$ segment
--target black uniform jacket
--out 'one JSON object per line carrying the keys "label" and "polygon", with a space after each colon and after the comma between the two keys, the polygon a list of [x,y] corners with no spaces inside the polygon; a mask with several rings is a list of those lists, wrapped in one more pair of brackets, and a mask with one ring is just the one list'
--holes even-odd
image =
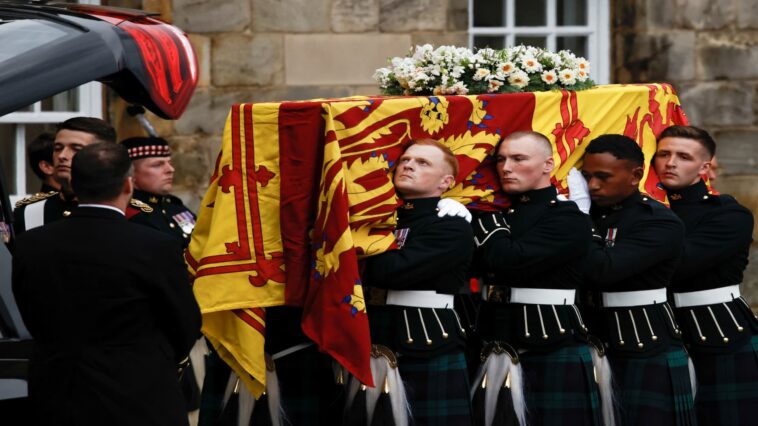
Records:
{"label": "black uniform jacket", "polygon": [[137,200],[151,207],[152,211],[148,212],[132,204],[128,208],[126,214],[130,221],[145,225],[174,236],[181,242],[185,249],[190,241],[190,236],[196,221],[196,216],[182,203],[181,199],[172,195],[168,195],[162,196],[139,190],[134,190],[133,199]]}
{"label": "black uniform jacket", "polygon": [[686,229],[683,254],[672,280],[670,290],[677,292],[689,292],[722,287],[741,283],[744,270],[747,264],[753,229],[753,217],[750,211],[741,205],[730,195],[710,195],[704,182],[700,181],[696,184],[681,190],[668,191],[671,209],[683,222]]}
{"label": "black uniform jacket", "polygon": [[556,200],[557,191],[553,186],[530,191],[512,197],[512,205],[505,213],[505,218],[510,227],[510,236],[503,232],[495,233],[478,252],[488,269],[494,273],[494,281],[487,284],[506,285],[513,287],[568,289],[577,289],[582,285],[580,261],[585,255],[591,240],[591,224],[587,217],[579,210],[574,202]]}
{"label": "black uniform jacket", "polygon": [[[591,287],[598,292],[620,292],[658,289],[668,287],[679,261],[684,241],[684,226],[674,213],[664,205],[645,195],[637,192],[614,206],[600,207],[593,205],[590,212],[598,238],[591,244],[585,264],[585,273]],[[667,304],[657,302],[648,306],[609,308],[598,311],[587,308],[590,325],[609,346],[609,352],[618,356],[645,357],[663,352],[671,345],[682,345],[673,313]],[[593,304],[599,305],[600,295],[596,293]]]}
{"label": "black uniform jacket", "polygon": [[[668,190],[672,210],[684,222],[686,230],[682,259],[672,279],[670,290],[674,292],[691,292],[740,284],[747,264],[754,223],[752,213],[729,195],[710,195],[704,181],[699,182],[681,190]],[[739,349],[758,329],[758,323],[743,299],[736,299],[731,302],[719,303],[712,306],[699,306],[676,309],[676,316],[683,330],[683,336],[691,351],[721,353]]]}
{"label": "black uniform jacket", "polygon": [[[579,210],[574,202],[557,200],[557,191],[551,186],[512,196],[512,206],[503,214],[510,227],[510,235],[504,232],[495,233],[477,252],[489,273],[484,282],[489,285],[526,288],[578,289],[582,286],[581,263],[591,242],[591,224],[589,218]],[[482,304],[478,327],[479,333],[485,341],[506,341],[520,348],[551,350],[576,339],[585,339],[578,333],[584,333],[580,317],[572,306],[576,300],[567,300],[565,305],[557,307],[554,314],[552,307],[541,307],[539,312],[536,305],[525,306],[499,303],[500,299],[507,300],[507,294],[500,295],[490,291],[487,302]]]}
{"label": "black uniform jacket", "polygon": [[25,212],[32,204],[43,203],[43,224],[47,224],[61,219],[69,215],[79,203],[71,196],[65,196],[62,192],[52,191],[47,192],[40,192],[18,201],[16,204],[14,212],[14,229],[16,236],[26,231],[27,225],[25,219]]}
{"label": "black uniform jacket", "polygon": [[177,378],[177,362],[184,359],[200,334],[200,313],[189,283],[179,244],[172,238],[143,226],[128,222],[119,212],[96,207],[78,207],[69,218],[26,232],[18,238],[13,264],[13,290],[22,316],[35,341],[35,349],[30,361],[29,392],[37,424],[78,425],[187,425],[186,409]]}
{"label": "black uniform jacket", "polygon": [[[401,353],[430,356],[462,345],[464,332],[452,309],[421,309],[393,306],[376,306],[373,294],[375,289],[435,291],[442,294],[457,294],[467,283],[467,273],[474,250],[473,234],[470,225],[460,217],[438,217],[436,208],[439,198],[411,199],[398,209],[396,235],[400,248],[367,258],[362,276],[363,283],[367,288],[367,309],[373,342],[387,346]],[[409,322],[410,337],[405,322],[406,316]],[[426,333],[432,343],[426,344]]]}
{"label": "black uniform jacket", "polygon": [[636,192],[620,203],[609,207],[600,207],[593,205],[590,212],[596,232],[602,239],[591,245],[585,265],[586,276],[595,289],[606,292],[646,290],[668,287],[672,276],[677,266],[682,249],[684,234],[684,226],[674,213],[661,203]]}

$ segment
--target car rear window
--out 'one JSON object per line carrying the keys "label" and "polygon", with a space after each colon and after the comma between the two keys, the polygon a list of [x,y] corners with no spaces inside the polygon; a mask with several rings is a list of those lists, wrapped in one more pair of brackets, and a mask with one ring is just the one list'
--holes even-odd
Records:
{"label": "car rear window", "polygon": [[46,21],[35,19],[7,20],[0,17],[0,63],[14,57],[50,43],[62,38],[74,32],[73,29]]}

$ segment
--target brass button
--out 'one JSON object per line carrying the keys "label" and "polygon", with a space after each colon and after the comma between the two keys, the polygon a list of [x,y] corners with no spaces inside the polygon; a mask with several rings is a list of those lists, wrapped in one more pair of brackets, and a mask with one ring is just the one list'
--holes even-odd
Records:
{"label": "brass button", "polygon": [[169,224],[170,228],[175,228],[175,224],[173,223],[171,223]]}
{"label": "brass button", "polygon": [[70,216],[71,214],[71,212],[67,210],[63,212],[63,216],[66,217]]}

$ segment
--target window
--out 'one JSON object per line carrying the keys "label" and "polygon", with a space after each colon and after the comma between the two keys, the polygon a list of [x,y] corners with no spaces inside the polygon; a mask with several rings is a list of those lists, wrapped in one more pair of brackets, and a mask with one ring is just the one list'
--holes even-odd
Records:
{"label": "window", "polygon": [[598,84],[609,84],[610,66],[610,31],[609,0],[469,0],[469,46],[478,48],[489,47],[498,49],[522,44],[545,48],[552,51],[567,49],[589,60],[592,65],[591,78]]}
{"label": "window", "polygon": [[[21,198],[38,191],[41,183],[27,165],[26,146],[41,133],[48,131],[54,131],[55,124],[69,118],[77,116],[90,116],[102,118],[102,88],[100,83],[93,82],[68,91],[63,92],[22,109],[0,117],[0,160],[11,197],[12,203]],[[79,0],[78,3],[87,4],[100,4],[100,0]],[[14,46],[2,46],[6,50]],[[37,40],[41,43],[46,40]]]}

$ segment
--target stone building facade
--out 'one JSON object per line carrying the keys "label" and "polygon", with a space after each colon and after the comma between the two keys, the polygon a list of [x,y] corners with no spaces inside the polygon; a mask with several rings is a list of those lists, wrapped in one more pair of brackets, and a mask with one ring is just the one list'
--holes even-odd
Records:
{"label": "stone building facade", "polygon": [[[185,115],[175,123],[152,118],[160,133],[167,136],[175,152],[177,190],[190,206],[198,206],[217,152],[228,108],[236,102],[259,102],[378,94],[378,88],[370,76],[391,56],[403,55],[411,45],[422,43],[468,45],[469,0],[103,0],[104,4],[139,8],[160,14],[161,18],[188,32],[199,57],[200,83]],[[758,0],[609,0],[611,83],[672,82],[692,123],[710,130],[719,144],[718,155],[722,174],[715,187],[724,192],[731,193],[754,212],[758,212],[758,167],[758,17]],[[141,132],[136,123],[124,113],[124,104],[109,95],[108,114],[124,138]],[[752,251],[751,264],[745,282],[754,303],[758,303],[758,247]]]}

